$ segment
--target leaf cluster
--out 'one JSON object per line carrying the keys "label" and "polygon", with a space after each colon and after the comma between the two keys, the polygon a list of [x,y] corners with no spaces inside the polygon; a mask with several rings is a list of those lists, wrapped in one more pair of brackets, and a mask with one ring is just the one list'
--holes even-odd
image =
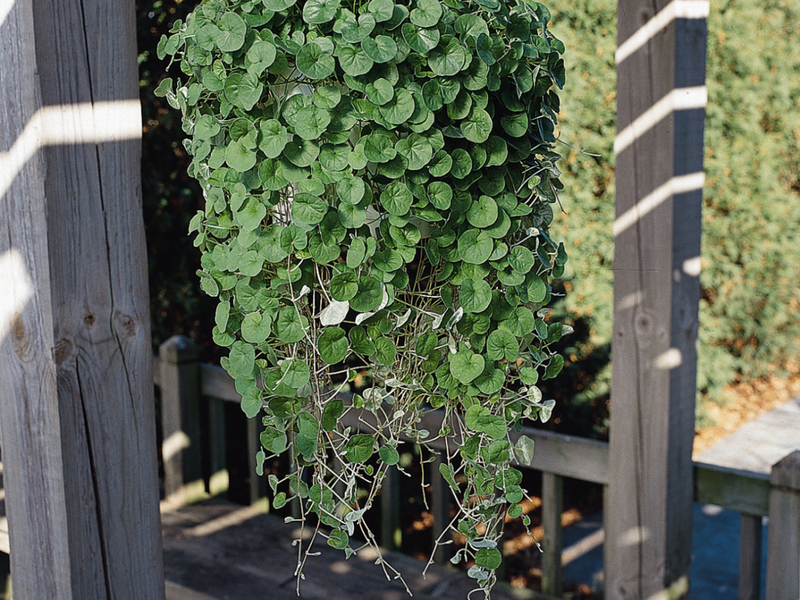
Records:
{"label": "leaf cluster", "polygon": [[[263,418],[261,458],[289,451],[300,468],[283,481],[271,478],[276,505],[298,497],[302,515],[311,514],[331,529],[327,542],[351,555],[350,539],[355,533],[374,544],[361,516],[372,504],[386,470],[397,466],[399,440],[450,439],[446,476],[462,509],[452,526],[469,540],[458,558],[477,562],[470,574],[488,591],[499,563],[497,545],[506,513],[519,516],[524,494],[511,461],[529,462],[533,446],[528,439],[511,446],[508,432],[526,418],[548,419],[553,402],[543,400],[537,382],[557,376],[565,361],[550,348],[569,330],[548,318],[552,278],[563,274],[567,253],[548,233],[560,184],[554,130],[560,102],[555,90],[564,84],[563,44],[548,31],[549,11],[537,2],[381,0],[346,5],[336,0],[206,0],[158,44],[159,55],[178,57],[185,79],[165,79],[156,91],[182,112],[191,175],[200,182],[206,202],[189,226],[202,253],[201,287],[218,301],[213,339],[230,353],[221,363],[235,379],[245,414]],[[347,362],[372,366],[375,385],[345,402],[340,393],[354,375]],[[439,432],[419,428],[423,413],[440,408],[445,416]],[[355,430],[342,420],[356,412],[363,425]]]}

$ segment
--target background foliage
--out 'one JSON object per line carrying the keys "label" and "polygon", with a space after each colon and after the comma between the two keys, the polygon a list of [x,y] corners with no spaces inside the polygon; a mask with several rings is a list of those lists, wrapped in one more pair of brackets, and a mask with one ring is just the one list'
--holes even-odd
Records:
{"label": "background foliage", "polygon": [[[796,44],[800,7],[794,0],[769,0],[759,3],[712,0],[709,24],[707,82],[709,89],[706,129],[706,173],[699,373],[700,392],[720,400],[725,383],[764,375],[799,353],[800,249],[794,241],[800,210],[800,49]],[[565,370],[545,397],[557,398],[560,407],[551,423],[563,430],[603,437],[606,433],[613,264],[612,224],[614,195],[613,154],[615,90],[616,3],[612,0],[577,0],[552,6],[553,25],[569,50],[566,60],[570,90],[562,99],[560,122],[561,140],[601,156],[593,157],[571,149],[560,163],[565,190],[561,198],[566,213],[555,220],[564,230],[553,229],[554,237],[565,240],[573,258],[567,265],[563,287],[568,293],[557,306],[559,319],[573,325],[575,333],[564,340]],[[180,124],[152,94],[164,65],[155,58],[156,43],[175,18],[185,18],[195,1],[138,0],[139,43],[146,130],[143,182],[151,264],[151,299],[156,344],[176,332],[187,333],[202,344],[210,338],[214,308],[202,297],[194,275],[200,256],[185,233],[201,194],[185,176],[187,161],[179,142]]]}

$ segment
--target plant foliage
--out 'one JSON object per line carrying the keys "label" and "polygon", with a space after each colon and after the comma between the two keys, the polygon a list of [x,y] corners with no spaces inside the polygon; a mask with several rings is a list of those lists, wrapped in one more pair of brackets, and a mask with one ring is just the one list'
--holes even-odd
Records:
{"label": "plant foliage", "polygon": [[[156,92],[182,111],[187,150],[193,158],[188,172],[200,182],[206,202],[189,226],[202,253],[201,287],[219,300],[213,337],[230,354],[221,363],[235,379],[245,414],[263,419],[261,459],[289,451],[298,469],[283,480],[270,476],[276,507],[297,498],[302,522],[311,513],[331,531],[314,530],[350,556],[353,535],[375,544],[362,516],[374,501],[388,468],[399,468],[397,446],[402,438],[425,444],[444,438],[449,448],[441,469],[461,510],[450,526],[468,540],[453,560],[475,563],[468,571],[488,597],[501,557],[498,545],[507,512],[519,517],[525,493],[513,461],[531,462],[532,441],[509,436],[524,418],[548,419],[554,403],[543,400],[537,381],[556,377],[565,361],[551,349],[567,329],[547,319],[551,278],[562,275],[567,253],[548,233],[560,185],[554,131],[560,103],[555,89],[564,85],[563,45],[548,29],[549,11],[537,2],[380,0],[345,5],[336,0],[206,0],[158,44],[159,56],[178,56],[185,78],[164,80]],[[372,366],[374,385],[348,400],[339,393],[353,377],[348,360]],[[439,431],[420,427],[423,414],[440,408]],[[359,428],[344,424],[346,415],[358,415]]]}

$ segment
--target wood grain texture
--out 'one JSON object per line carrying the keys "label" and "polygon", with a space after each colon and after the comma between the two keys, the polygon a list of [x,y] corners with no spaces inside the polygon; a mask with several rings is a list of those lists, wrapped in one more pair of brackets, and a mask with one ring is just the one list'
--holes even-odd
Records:
{"label": "wood grain texture", "polygon": [[766,600],[797,600],[800,596],[800,449],[789,455],[773,466],[770,479],[773,486],[770,496],[768,549],[767,558]]}
{"label": "wood grain texture", "polygon": [[758,600],[760,593],[761,561],[762,549],[762,517],[754,515],[741,514],[739,556],[739,583],[737,600]]}
{"label": "wood grain texture", "polygon": [[562,564],[563,535],[562,534],[561,517],[563,510],[563,477],[550,473],[542,473],[542,522],[544,530],[542,544],[544,552],[542,556],[542,578],[541,583],[543,593],[561,598],[563,589]]}
{"label": "wood grain texture", "polygon": [[[679,87],[704,84],[705,25],[674,19],[618,65],[617,102],[617,132],[637,123],[634,140],[617,154],[613,351],[609,469],[609,500],[614,509],[608,512],[605,552],[606,598],[614,600],[687,597],[690,559],[692,495],[692,448],[696,378],[696,348],[699,278],[692,265],[699,261],[701,189],[674,193],[675,178],[696,174],[702,176],[702,110],[668,112],[663,118],[643,119],[648,110]],[[618,37],[620,46],[664,7],[668,1],[618,0]],[[685,52],[684,44],[689,44],[693,52]]]}
{"label": "wood grain texture", "polygon": [[33,38],[33,14],[30,0],[17,0],[0,26],[0,155],[22,169],[0,169],[0,259],[4,267],[0,273],[3,285],[0,313],[0,435],[3,446],[5,500],[10,542],[15,550],[11,557],[15,597],[23,600],[45,598],[72,600],[62,459],[55,365],[52,360],[53,336],[47,241],[44,170],[39,149],[40,137],[21,135],[41,105],[35,78],[36,69]]}
{"label": "wood grain texture", "polygon": [[[160,599],[164,597],[160,537],[146,263],[139,174],[140,140],[121,133],[139,128],[141,123],[120,123],[101,118],[94,110],[100,102],[129,106],[138,96],[133,3],[123,0],[109,2],[36,0],[33,4],[36,57],[43,104],[63,111],[58,133],[61,143],[46,148],[47,239],[51,281],[53,354],[56,370],[63,456],[73,592],[76,598],[115,598]],[[80,113],[71,107],[78,105],[89,109]]]}

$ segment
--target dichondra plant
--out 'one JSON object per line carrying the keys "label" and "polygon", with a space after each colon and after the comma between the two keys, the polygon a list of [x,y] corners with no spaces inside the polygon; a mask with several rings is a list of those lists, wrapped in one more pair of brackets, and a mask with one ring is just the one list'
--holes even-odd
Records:
{"label": "dichondra plant", "polygon": [[[158,45],[159,56],[178,57],[185,79],[163,81],[157,91],[182,112],[191,175],[201,182],[206,202],[189,227],[202,253],[201,287],[219,300],[213,339],[230,352],[221,362],[235,380],[245,414],[262,420],[260,460],[289,451],[296,469],[284,479],[269,475],[275,507],[296,500],[301,521],[349,557],[358,543],[378,546],[364,519],[389,469],[400,469],[398,443],[409,439],[442,454],[441,471],[459,509],[450,526],[466,543],[452,559],[470,564],[469,573],[488,596],[502,557],[499,544],[506,516],[527,518],[521,504],[526,494],[514,462],[530,463],[534,443],[514,433],[524,419],[547,419],[553,407],[536,386],[539,377],[553,378],[564,362],[549,349],[566,328],[547,320],[551,278],[561,276],[567,253],[547,234],[560,187],[554,131],[564,73],[562,43],[548,30],[549,12],[540,3],[524,0],[370,0],[205,0]],[[356,367],[372,369],[372,385],[360,394],[343,395]],[[298,582],[309,551],[299,544]],[[399,575],[382,560],[387,575]]]}

